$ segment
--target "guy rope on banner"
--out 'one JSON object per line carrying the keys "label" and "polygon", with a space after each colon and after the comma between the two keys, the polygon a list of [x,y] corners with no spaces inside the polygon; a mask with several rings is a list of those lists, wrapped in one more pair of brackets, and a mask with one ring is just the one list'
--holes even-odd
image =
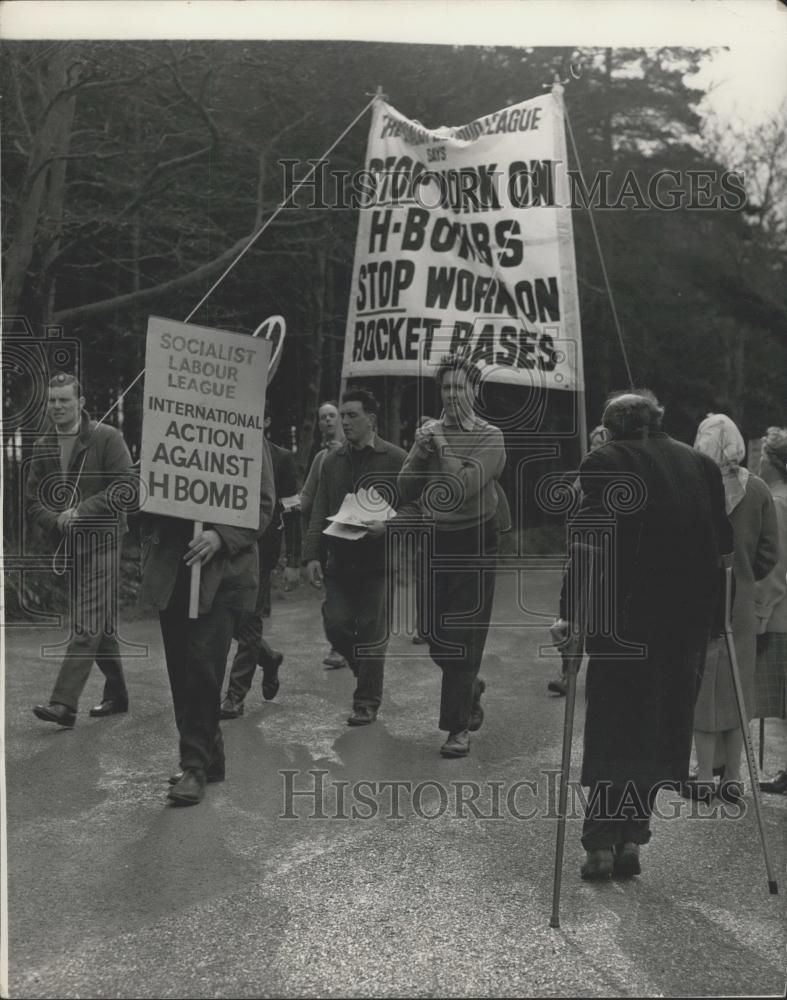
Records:
{"label": "guy rope on banner", "polygon": [[[597,229],[592,206],[589,199],[586,207],[588,214],[605,286],[610,304],[620,348],[628,379],[629,388],[634,389],[634,382],[623,337],[622,330],[616,306]],[[567,104],[563,98],[563,107],[565,120],[573,155],[575,160],[584,191],[588,191],[572,127]],[[560,80],[556,76],[555,83],[560,84]]]}
{"label": "guy rope on banner", "polygon": [[[276,207],[272,213],[252,236],[238,254],[188,314],[183,322],[188,323],[199,309],[258,240],[300,189],[311,180],[318,167],[336,148],[380,96],[378,91],[371,99],[316,161],[303,178],[295,184],[289,195]],[[278,340],[274,343],[268,376],[268,385],[275,374],[281,357],[286,327],[283,321],[275,323],[281,317],[270,317],[255,330],[253,337],[262,335],[263,339],[272,339],[278,331]],[[113,404],[96,423],[101,424],[107,419],[125,396],[145,374],[144,367],[125,388],[121,391]],[[57,560],[66,539],[64,535],[53,557],[52,566],[54,574],[61,576],[65,574],[65,565],[59,570]],[[78,493],[79,480],[83,471],[85,455],[73,486],[72,505],[75,501]],[[200,522],[195,522],[195,535],[201,529]]]}

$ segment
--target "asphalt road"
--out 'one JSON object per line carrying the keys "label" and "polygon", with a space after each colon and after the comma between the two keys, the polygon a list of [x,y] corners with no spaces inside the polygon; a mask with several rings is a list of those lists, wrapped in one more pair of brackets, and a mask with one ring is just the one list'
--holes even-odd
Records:
{"label": "asphalt road", "polygon": [[[663,791],[640,878],[594,885],[580,881],[579,819],[568,822],[560,929],[550,929],[555,829],[555,771],[559,767],[564,701],[545,691],[555,663],[539,655],[555,605],[557,577],[542,573],[517,578],[502,573],[483,672],[488,682],[485,723],[464,760],[443,760],[437,723],[439,674],[424,651],[399,634],[390,642],[384,708],[373,727],[347,728],[352,682],[349,670],[325,671],[318,594],[276,596],[268,637],[286,654],[279,697],[265,704],[255,682],[244,718],[224,724],[228,775],[193,809],[166,805],[167,777],[177,765],[175,730],[157,623],[149,618],[123,623],[123,637],[139,655],[126,660],[131,700],[129,715],[91,720],[86,710],[100,699],[100,674],[92,674],[74,731],[36,721],[29,708],[49,695],[58,660],[41,656],[41,642],[56,643],[59,633],[10,628],[6,637],[6,765],[8,824],[9,989],[12,997],[645,996],[783,995],[785,980],[785,797],[765,796],[765,822],[782,895],[770,897],[751,797],[745,815],[734,818]],[[776,771],[787,759],[784,726],[772,720],[767,727],[766,771]],[[573,772],[579,774],[584,684],[580,676]]]}

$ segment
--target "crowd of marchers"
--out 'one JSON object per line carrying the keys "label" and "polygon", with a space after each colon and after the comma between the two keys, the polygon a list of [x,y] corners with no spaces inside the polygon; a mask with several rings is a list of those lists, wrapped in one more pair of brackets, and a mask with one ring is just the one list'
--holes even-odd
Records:
{"label": "crowd of marchers", "polygon": [[[552,637],[562,654],[564,670],[547,685],[556,694],[566,694],[568,676],[587,654],[585,733],[581,782],[589,789],[582,834],[584,879],[638,876],[641,845],[648,843],[655,797],[665,786],[697,800],[739,802],[747,792],[741,770],[745,736],[738,716],[787,718],[787,428],[770,427],[763,438],[758,475],[745,467],[746,445],[737,427],[725,413],[711,413],[699,424],[694,447],[675,441],[661,429],[664,409],[645,388],[610,394],[574,484],[576,501],[567,523],[567,559]],[[392,606],[392,536],[412,535],[417,636],[442,674],[438,726],[446,735],[438,751],[446,758],[464,758],[484,720],[482,662],[493,606],[500,534],[513,527],[501,477],[506,461],[503,433],[482,417],[483,370],[461,357],[445,356],[435,371],[442,413],[420,418],[409,453],[378,434],[378,402],[368,389],[353,388],[318,409],[321,443],[299,491],[292,453],[264,439],[258,528],[205,523],[195,536],[191,521],[141,512],[142,601],[157,609],[178,737],[179,765],[167,796],[174,805],[201,803],[207,783],[225,780],[226,763],[220,722],[240,718],[258,666],[264,699],[277,697],[284,655],[264,639],[272,572],[285,557],[284,586],[297,586],[301,573],[322,592],[327,668],[349,668],[356,679],[348,726],[373,725],[383,702],[385,660]],[[89,713],[101,718],[130,710],[117,633],[120,551],[127,525],[119,495],[136,476],[121,432],[89,417],[77,378],[60,372],[48,384],[47,428],[35,443],[25,488],[31,536],[72,572],[72,632],[49,699],[32,710],[39,719],[71,729],[94,661],[105,676],[102,700]],[[350,532],[329,530],[349,495],[369,505]],[[787,766],[759,788],[778,795],[787,792]],[[201,567],[196,617],[189,615],[191,567]],[[739,706],[730,660],[729,631],[744,704]],[[223,698],[224,678],[233,638],[238,641]],[[693,741],[698,770],[689,774]]]}

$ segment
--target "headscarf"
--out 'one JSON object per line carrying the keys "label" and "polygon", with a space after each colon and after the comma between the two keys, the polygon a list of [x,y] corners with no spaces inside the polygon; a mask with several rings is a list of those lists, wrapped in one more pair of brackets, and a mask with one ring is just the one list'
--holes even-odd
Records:
{"label": "headscarf", "polygon": [[607,428],[602,425],[600,425],[591,430],[589,437],[589,450],[593,451],[600,447],[611,439],[611,435]]}
{"label": "headscarf", "polygon": [[740,431],[731,419],[723,414],[710,414],[699,426],[694,445],[695,449],[713,459],[720,468],[724,485],[726,502],[726,511],[728,516],[740,502],[745,494],[750,472],[739,464],[746,454],[746,446]]}
{"label": "headscarf", "polygon": [[784,478],[787,478],[787,429],[773,426],[767,429],[766,434],[762,440],[762,450],[767,456],[771,460],[772,464],[778,468]]}

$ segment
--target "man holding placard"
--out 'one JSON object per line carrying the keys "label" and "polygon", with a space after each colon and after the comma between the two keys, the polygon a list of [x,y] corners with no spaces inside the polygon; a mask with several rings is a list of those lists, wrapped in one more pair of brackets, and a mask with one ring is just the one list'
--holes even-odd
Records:
{"label": "man holding placard", "polygon": [[[205,783],[224,780],[225,769],[223,741],[219,726],[220,691],[238,614],[253,611],[258,587],[257,537],[271,519],[274,499],[272,469],[263,465],[259,529],[237,528],[225,525],[208,525],[193,539],[191,523],[182,519],[157,517],[143,541],[143,593],[158,609],[179,740],[181,770],[168,797],[179,804],[196,804],[203,798]],[[201,570],[198,616],[193,620],[188,613],[191,568],[199,563]]]}
{"label": "man holding placard", "polygon": [[263,448],[262,417],[271,343],[228,332],[151,318],[148,329],[141,464],[144,512],[153,515],[144,526],[142,598],[158,609],[179,740],[181,772],[173,777],[169,798],[178,805],[191,805],[202,801],[206,782],[224,780],[224,745],[219,726],[221,689],[227,657],[239,613],[253,611],[258,589],[257,538],[270,522],[276,498],[269,452]]}

